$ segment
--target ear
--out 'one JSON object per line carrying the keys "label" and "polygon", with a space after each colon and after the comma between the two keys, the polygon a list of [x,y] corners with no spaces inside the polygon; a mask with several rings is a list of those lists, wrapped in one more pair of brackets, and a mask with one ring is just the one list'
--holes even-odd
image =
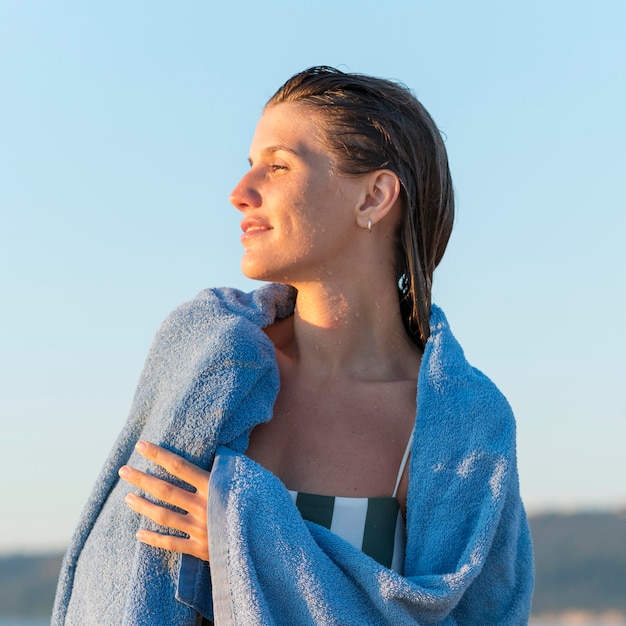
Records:
{"label": "ear", "polygon": [[400,195],[400,182],[398,176],[393,172],[386,169],[381,169],[366,175],[366,188],[367,192],[361,204],[358,206],[356,218],[357,224],[362,228],[368,228],[368,223],[371,219],[371,224],[374,225],[382,220],[388,215],[395,205]]}

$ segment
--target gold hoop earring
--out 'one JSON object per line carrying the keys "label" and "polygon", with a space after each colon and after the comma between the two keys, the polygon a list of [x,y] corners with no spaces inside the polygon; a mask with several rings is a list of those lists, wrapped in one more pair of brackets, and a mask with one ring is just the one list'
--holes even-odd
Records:
{"label": "gold hoop earring", "polygon": [[371,218],[368,218],[367,228],[369,233],[373,232],[372,231],[372,222]]}

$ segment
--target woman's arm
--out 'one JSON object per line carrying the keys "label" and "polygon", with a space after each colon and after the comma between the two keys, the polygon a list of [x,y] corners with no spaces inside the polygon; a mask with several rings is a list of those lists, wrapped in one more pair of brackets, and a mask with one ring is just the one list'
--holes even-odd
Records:
{"label": "woman's arm", "polygon": [[190,491],[179,487],[126,465],[119,469],[119,474],[122,479],[168,505],[176,507],[183,512],[178,512],[160,504],[154,503],[139,495],[129,494],[126,498],[126,503],[130,508],[160,525],[184,533],[188,537],[181,537],[140,529],[136,535],[138,540],[157,548],[189,554],[205,561],[209,560],[207,524],[207,505],[210,474],[179,456],[158,446],[141,440],[135,448],[141,455],[163,468],[168,472],[191,486],[196,491]]}

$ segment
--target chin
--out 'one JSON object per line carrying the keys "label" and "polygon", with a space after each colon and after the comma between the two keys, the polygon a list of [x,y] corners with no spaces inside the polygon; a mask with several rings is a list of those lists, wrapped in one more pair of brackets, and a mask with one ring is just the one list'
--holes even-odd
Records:
{"label": "chin", "polygon": [[290,285],[296,282],[309,282],[319,280],[321,276],[313,273],[310,267],[311,263],[301,258],[287,258],[276,253],[272,254],[254,255],[248,252],[241,258],[240,269],[245,277],[254,280]]}
{"label": "chin", "polygon": [[245,277],[249,279],[269,283],[275,283],[287,285],[293,285],[293,283],[288,276],[284,273],[268,271],[267,269],[261,270],[251,268],[242,264],[241,269]]}
{"label": "chin", "polygon": [[267,282],[279,282],[274,279],[274,272],[269,271],[267,267],[260,267],[256,264],[247,262],[244,258],[240,265],[241,270],[244,276],[249,279]]}

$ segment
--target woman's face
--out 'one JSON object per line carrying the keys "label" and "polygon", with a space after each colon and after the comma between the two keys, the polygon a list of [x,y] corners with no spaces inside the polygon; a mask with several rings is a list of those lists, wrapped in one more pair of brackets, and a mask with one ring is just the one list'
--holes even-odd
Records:
{"label": "woman's face", "polygon": [[350,249],[356,236],[363,235],[356,222],[356,213],[365,189],[362,179],[338,175],[334,172],[332,159],[325,145],[320,114],[299,103],[281,103],[266,110],[259,121],[250,149],[250,169],[239,182],[231,194],[231,203],[243,213],[241,240],[245,251],[241,263],[243,273],[250,278],[294,284],[327,278],[349,267]]}

